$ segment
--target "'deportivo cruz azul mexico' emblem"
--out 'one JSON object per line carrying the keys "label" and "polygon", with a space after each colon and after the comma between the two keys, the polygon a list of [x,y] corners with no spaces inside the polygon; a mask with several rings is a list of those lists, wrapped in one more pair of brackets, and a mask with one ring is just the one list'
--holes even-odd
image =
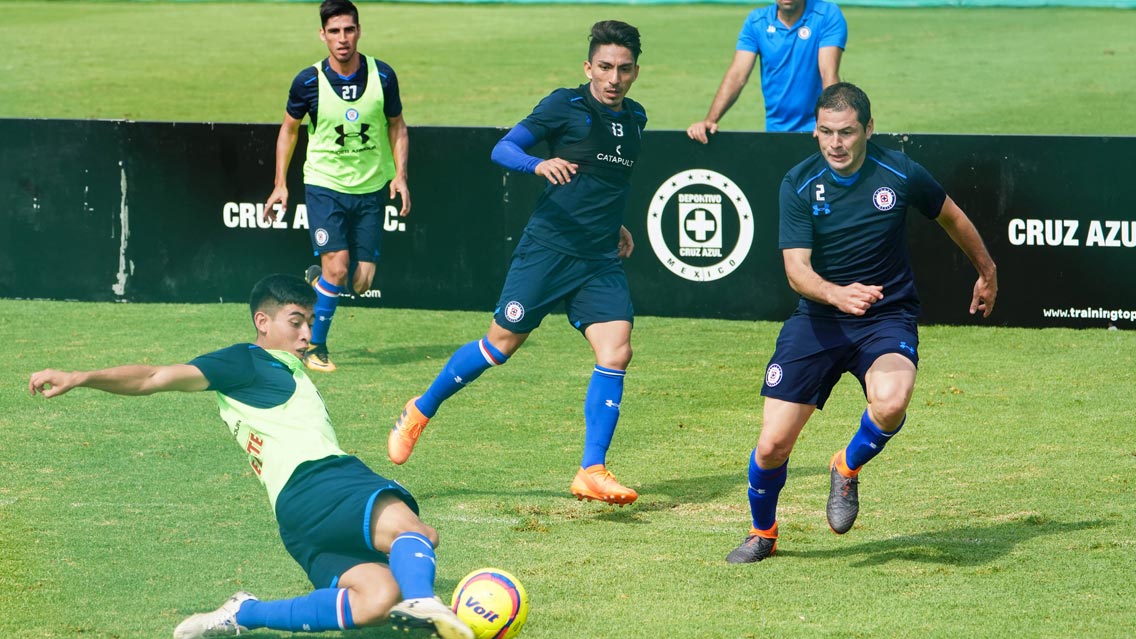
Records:
{"label": "'deportivo cruz azul mexico' emblem", "polygon": [[747,256],[753,243],[754,225],[752,210],[746,196],[733,181],[720,173],[703,169],[693,169],[676,174],[664,181],[652,198],[647,217],[648,238],[656,256],[665,267],[677,276],[696,282],[711,281],[726,277],[738,268]]}

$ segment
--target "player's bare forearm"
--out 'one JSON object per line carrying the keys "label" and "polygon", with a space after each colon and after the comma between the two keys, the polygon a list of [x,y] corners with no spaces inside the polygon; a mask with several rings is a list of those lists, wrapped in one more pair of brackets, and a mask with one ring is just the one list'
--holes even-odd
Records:
{"label": "player's bare forearm", "polygon": [[977,229],[969,218],[949,196],[944,202],[937,220],[954,242],[965,254],[979,275],[974,287],[970,309],[971,314],[981,311],[984,317],[988,317],[993,310],[998,292],[997,268]]}
{"label": "player's bare forearm", "polygon": [[[274,188],[266,201],[263,214],[266,219],[273,220],[280,214],[287,210],[288,201],[287,176],[295,146],[298,140],[300,121],[287,114],[279,130],[275,150],[275,161]],[[279,203],[279,211],[274,207]]]}
{"label": "player's bare forearm", "polygon": [[826,88],[836,83],[840,82],[839,73],[839,67],[843,51],[840,47],[831,46],[821,48],[818,53],[818,68],[822,81],[822,87]]}
{"label": "player's bare forearm", "polygon": [[842,286],[826,280],[811,267],[811,249],[785,249],[783,252],[786,274],[791,287],[802,296],[813,301],[832,306],[843,312],[857,316],[864,315],[873,304],[883,299],[882,287],[877,285],[869,285],[854,283]]}
{"label": "player's bare forearm", "polygon": [[718,124],[721,119],[737,100],[751,73],[756,59],[756,54],[742,51],[738,51],[723,78],[705,118],[690,125],[687,130],[688,137],[705,145],[708,141],[708,136],[716,133],[718,129]]}
{"label": "player's bare forearm", "polygon": [[399,215],[404,216],[409,214],[411,206],[407,173],[409,150],[409,140],[408,127],[403,117],[400,115],[393,118],[388,118],[388,134],[396,173],[391,182],[390,195],[392,199],[397,195],[402,198],[402,204]]}
{"label": "player's bare forearm", "polygon": [[208,382],[198,368],[186,364],[168,366],[127,365],[91,371],[63,371],[47,369],[33,373],[29,380],[29,391],[31,395],[41,394],[48,399],[63,394],[74,388],[85,387],[119,395],[140,396],[166,391],[199,391],[208,389]]}

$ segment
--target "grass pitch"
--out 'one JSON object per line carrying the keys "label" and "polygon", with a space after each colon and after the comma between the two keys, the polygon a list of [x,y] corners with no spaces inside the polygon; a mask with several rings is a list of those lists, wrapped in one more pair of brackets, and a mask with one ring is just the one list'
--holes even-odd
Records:
{"label": "grass pitch", "polygon": [[[849,535],[834,537],[824,522],[828,456],[851,436],[864,402],[854,381],[846,379],[799,439],[779,511],[783,535],[778,557],[754,566],[727,566],[722,559],[748,528],[745,459],[758,434],[760,378],[779,326],[769,323],[639,318],[622,418],[610,458],[613,470],[643,496],[623,509],[574,501],[566,492],[582,445],[582,401],[592,360],[584,342],[554,316],[505,367],[491,372],[445,405],[409,465],[395,468],[385,460],[385,432],[408,396],[425,388],[453,348],[483,333],[490,315],[344,308],[338,313],[332,343],[341,371],[317,378],[345,448],[409,486],[441,534],[438,591],[444,596],[472,568],[496,564],[513,572],[527,585],[534,605],[522,638],[775,637],[1131,637],[1136,631],[1131,575],[1136,562],[1136,457],[1129,406],[1136,377],[1136,333],[929,326],[922,331],[922,366],[908,426],[862,476],[863,513]],[[83,389],[49,402],[26,397],[27,375],[41,367],[94,368],[130,362],[175,363],[252,336],[240,305],[125,305],[0,301],[0,332],[10,347],[0,383],[0,636],[16,638],[166,638],[181,617],[214,607],[237,588],[273,599],[304,594],[310,587],[277,538],[267,501],[205,394],[121,398]],[[0,2],[1,116],[279,122],[290,78],[322,54],[314,4]],[[1111,10],[893,9],[846,8],[851,34],[842,74],[872,94],[880,131],[1136,135],[1127,107],[1136,97],[1136,12]],[[511,126],[553,87],[580,82],[587,27],[598,18],[624,18],[644,30],[643,74],[633,93],[650,111],[653,129],[681,129],[704,113],[729,59],[746,6],[436,6],[363,5],[364,51],[387,59],[399,71],[410,124]],[[727,130],[762,128],[756,77],[725,121]],[[345,636],[390,636],[377,629]]]}
{"label": "grass pitch", "polygon": [[[6,82],[0,94],[0,117],[117,118],[140,120],[280,122],[292,77],[301,69],[328,54],[317,36],[318,12],[315,3],[92,3],[0,1],[0,69]],[[1130,106],[1136,99],[1136,11],[1102,9],[1041,9],[971,8],[881,9],[848,7],[849,41],[841,77],[861,85],[873,99],[878,131],[914,132],[1135,135]],[[652,129],[683,129],[704,115],[733,53],[738,30],[750,7],[742,5],[471,5],[361,4],[362,51],[389,61],[399,74],[407,121],[413,125],[513,126],[552,88],[582,83],[588,29],[595,20],[617,18],[636,24],[643,33],[642,73],[631,95],[647,107]],[[757,74],[722,123],[726,130],[759,130],[765,127]]]}
{"label": "grass pitch", "polygon": [[[385,458],[386,432],[407,397],[425,388],[454,347],[483,333],[490,314],[344,308],[337,315],[332,344],[341,371],[316,378],[346,449],[408,486],[441,536],[438,589],[445,598],[472,568],[494,565],[512,571],[526,584],[534,604],[523,638],[765,637],[1131,637],[1136,613],[1130,582],[1136,559],[1136,452],[1131,435],[1130,392],[1136,382],[1136,332],[924,327],[920,376],[905,431],[862,474],[860,519],[849,534],[837,538],[824,523],[828,457],[851,436],[864,402],[854,380],[846,378],[797,443],[779,513],[783,534],[778,555],[758,565],[728,566],[723,559],[749,528],[744,464],[758,432],[760,379],[778,324],[641,317],[619,426],[609,460],[615,473],[643,495],[637,504],[622,508],[576,501],[566,492],[582,447],[582,400],[592,362],[587,344],[554,315],[505,367],[491,371],[443,406],[408,465],[394,468]],[[310,587],[277,538],[267,499],[221,422],[209,393],[124,398],[82,389],[48,402],[26,396],[27,375],[40,367],[91,368],[130,362],[175,363],[252,336],[246,309],[238,305],[133,305],[0,301],[0,329],[7,338],[10,364],[0,372],[0,473],[0,637],[166,638],[182,616],[216,606],[238,588],[271,598],[301,595]],[[392,637],[386,629],[342,636]],[[257,630],[257,638],[288,635]]]}

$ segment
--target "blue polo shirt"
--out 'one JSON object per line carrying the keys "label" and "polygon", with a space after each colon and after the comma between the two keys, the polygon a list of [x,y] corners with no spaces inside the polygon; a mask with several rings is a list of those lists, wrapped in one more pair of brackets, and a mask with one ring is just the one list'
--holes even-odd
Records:
{"label": "blue polo shirt", "polygon": [[838,5],[823,0],[808,0],[803,14],[792,27],[786,27],[777,17],[777,4],[753,10],[747,17],[740,31],[736,50],[754,52],[760,57],[762,89],[766,112],[766,130],[780,132],[812,132],[815,127],[815,105],[823,87],[818,65],[818,53],[821,48],[833,46],[844,49],[847,41],[847,25]]}
{"label": "blue polo shirt", "polygon": [[[779,249],[811,248],[811,264],[815,272],[826,280],[840,286],[856,282],[883,287],[883,299],[872,305],[865,317],[874,317],[898,311],[917,315],[919,306],[906,238],[906,216],[909,208],[915,208],[929,220],[937,217],[947,196],[942,186],[919,164],[903,153],[886,149],[869,142],[865,162],[856,174],[844,178],[834,173],[820,153],[816,153],[789,171],[780,187]],[[801,296],[798,311],[811,316],[841,318],[852,317],[831,306]]]}

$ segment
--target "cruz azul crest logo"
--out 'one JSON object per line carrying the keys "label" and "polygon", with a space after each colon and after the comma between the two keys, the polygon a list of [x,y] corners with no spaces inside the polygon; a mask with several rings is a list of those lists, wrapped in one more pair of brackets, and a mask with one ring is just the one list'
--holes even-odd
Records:
{"label": "cruz azul crest logo", "polygon": [[754,223],[750,205],[741,189],[727,177],[714,171],[695,169],[679,173],[667,179],[654,194],[648,212],[647,224],[649,241],[658,259],[675,275],[695,282],[712,281],[726,277],[740,266],[749,253],[754,236]]}

